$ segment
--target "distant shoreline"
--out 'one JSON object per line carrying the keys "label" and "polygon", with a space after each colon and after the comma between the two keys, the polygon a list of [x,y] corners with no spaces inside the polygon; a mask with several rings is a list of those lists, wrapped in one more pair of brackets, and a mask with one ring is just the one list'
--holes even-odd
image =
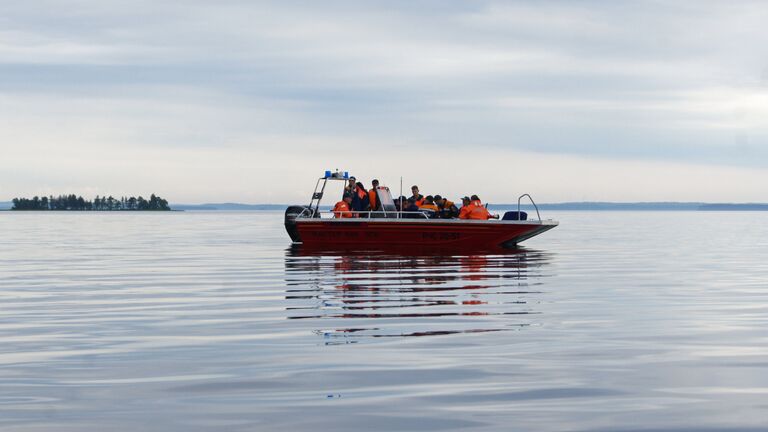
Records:
{"label": "distant shoreline", "polygon": [[[538,204],[539,210],[555,211],[559,210],[566,211],[768,211],[768,203],[714,203],[692,202],[642,202],[626,203],[604,202],[568,202],[564,203],[544,203]],[[183,211],[187,210],[200,211],[228,211],[285,210],[290,204],[254,204],[232,203],[205,203],[203,204],[170,204],[173,211]],[[489,203],[489,210],[517,209],[517,204],[501,204]],[[12,202],[0,202],[0,211],[9,210],[12,206]],[[521,205],[521,209],[528,211],[535,210],[533,206],[529,205]],[[47,210],[51,212],[72,211],[83,211],[81,210]],[[110,210],[114,211],[131,211],[129,210]],[[36,210],[18,210],[22,211],[38,211]],[[330,206],[320,206],[325,209]]]}
{"label": "distant shoreline", "polygon": [[[538,204],[539,210],[597,211],[768,211],[768,203],[708,203],[692,202],[688,203],[676,202],[649,202],[627,203],[597,202],[569,202],[565,203],[546,203]],[[207,203],[205,204],[173,204],[171,208],[183,210],[243,211],[250,210],[285,210],[290,204],[252,204],[230,203]],[[489,210],[516,209],[518,204],[501,204],[489,203]],[[535,210],[533,206],[523,204],[520,208],[527,211]],[[321,206],[321,208],[330,208],[330,206]]]}
{"label": "distant shoreline", "polygon": [[171,211],[166,200],[152,193],[149,200],[144,199],[141,195],[128,197],[124,196],[116,198],[111,195],[101,197],[97,196],[91,200],[85,199],[81,196],[73,194],[64,194],[44,196],[22,197],[17,197],[4,204],[13,211],[139,211]]}
{"label": "distant shoreline", "polygon": [[49,213],[154,213],[177,212],[182,212],[186,210],[171,209],[167,210],[129,210],[125,209],[113,210],[93,210],[75,209],[57,210],[35,209],[22,209],[0,208],[0,211],[4,211],[16,213],[38,212]]}

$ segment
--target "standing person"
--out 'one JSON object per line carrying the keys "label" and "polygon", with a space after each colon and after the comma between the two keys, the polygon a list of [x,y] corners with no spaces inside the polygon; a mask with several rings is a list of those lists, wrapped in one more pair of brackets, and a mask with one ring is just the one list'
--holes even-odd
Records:
{"label": "standing person", "polygon": [[372,182],[372,189],[368,192],[369,204],[371,211],[375,211],[380,210],[381,205],[380,201],[378,197],[377,187],[379,186],[379,181],[375,178]]}
{"label": "standing person", "polygon": [[352,209],[357,212],[364,212],[368,210],[369,206],[368,194],[364,186],[361,182],[356,182],[355,189],[352,195]]}
{"label": "standing person", "polygon": [[356,187],[356,178],[353,176],[348,179],[348,184],[344,187],[343,196],[348,195],[351,197],[355,191]]}
{"label": "standing person", "polygon": [[419,189],[417,185],[413,185],[411,189],[413,194],[411,198],[413,198],[416,206],[421,206],[424,202],[425,199],[423,195],[419,194]]}
{"label": "standing person", "polygon": [[349,218],[353,217],[352,213],[350,210],[350,205],[352,201],[352,197],[345,194],[342,201],[337,202],[332,211],[334,215],[334,218]]}
{"label": "standing person", "polygon": [[455,218],[459,215],[459,210],[453,202],[444,198],[439,195],[434,196],[435,203],[439,209],[439,217],[448,219]]}

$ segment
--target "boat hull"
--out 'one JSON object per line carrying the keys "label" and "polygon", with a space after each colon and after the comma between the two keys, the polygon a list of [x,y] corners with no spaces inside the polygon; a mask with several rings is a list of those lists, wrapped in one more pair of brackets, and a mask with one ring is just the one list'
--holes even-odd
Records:
{"label": "boat hull", "polygon": [[295,220],[295,228],[298,239],[293,240],[308,246],[351,247],[424,246],[457,246],[477,248],[514,247],[520,242],[557,226],[556,221],[502,221],[389,219],[378,220],[364,219],[308,219]]}

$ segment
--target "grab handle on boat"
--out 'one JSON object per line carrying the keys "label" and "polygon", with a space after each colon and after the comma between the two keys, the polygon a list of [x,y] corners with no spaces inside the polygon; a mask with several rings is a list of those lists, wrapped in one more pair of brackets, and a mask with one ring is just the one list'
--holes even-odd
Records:
{"label": "grab handle on boat", "polygon": [[518,216],[520,213],[520,207],[522,198],[527,197],[528,197],[531,202],[533,205],[537,213],[538,220],[541,221],[539,210],[537,206],[534,201],[530,195],[526,193],[526,194],[521,195],[518,199]]}

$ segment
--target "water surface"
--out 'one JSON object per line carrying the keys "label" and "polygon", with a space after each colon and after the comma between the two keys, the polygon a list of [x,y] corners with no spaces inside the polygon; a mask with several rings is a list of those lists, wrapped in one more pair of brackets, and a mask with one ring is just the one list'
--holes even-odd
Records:
{"label": "water surface", "polygon": [[658,430],[765,430],[768,417],[768,214],[747,212],[548,212],[562,225],[508,253],[488,255],[361,252],[310,251],[290,247],[279,212],[90,213],[0,213],[0,429],[13,431],[148,430],[168,431],[211,430],[539,430],[543,431]]}

